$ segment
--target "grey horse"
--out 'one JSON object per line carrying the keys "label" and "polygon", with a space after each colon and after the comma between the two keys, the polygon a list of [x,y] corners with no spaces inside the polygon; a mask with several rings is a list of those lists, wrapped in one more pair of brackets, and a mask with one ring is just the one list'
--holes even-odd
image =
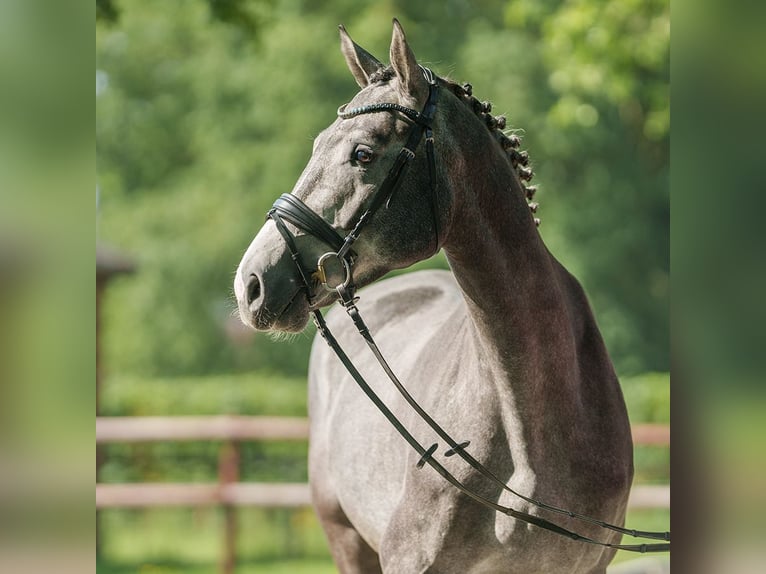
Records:
{"label": "grey horse", "polygon": [[[633,473],[631,433],[621,389],[582,287],[545,248],[528,202],[534,190],[525,186],[531,175],[516,138],[503,133],[505,122],[472,96],[470,87],[437,77],[439,92],[433,123],[435,170],[431,175],[422,146],[388,206],[377,211],[355,244],[354,282],[359,286],[369,285],[393,269],[405,268],[443,248],[452,271],[416,272],[379,282],[360,292],[359,309],[399,377],[429,414],[456,438],[470,440],[470,453],[516,492],[615,524],[623,524]],[[313,347],[309,371],[310,450],[309,465],[312,498],[338,568],[344,573],[603,573],[616,551],[568,539],[482,506],[453,487],[429,467],[417,468],[418,456],[358,388],[335,356],[318,337]],[[291,193],[338,231],[348,234],[405,142],[413,121],[393,111],[337,119],[316,138],[312,157]],[[296,332],[305,328],[310,312],[338,299],[328,290],[309,301],[283,235],[271,219],[259,231],[240,262],[234,285],[243,322],[258,330]],[[341,50],[360,90],[348,107],[392,103],[420,110],[426,102],[430,89],[398,22],[394,21],[388,68],[354,42],[341,26]],[[393,389],[340,306],[328,315],[327,323],[373,389],[415,436],[429,443],[434,434]],[[619,535],[536,507],[486,479],[457,456],[441,460],[453,475],[484,497],[607,542],[619,542]],[[328,248],[316,237],[288,224],[303,260],[316,261]]]}

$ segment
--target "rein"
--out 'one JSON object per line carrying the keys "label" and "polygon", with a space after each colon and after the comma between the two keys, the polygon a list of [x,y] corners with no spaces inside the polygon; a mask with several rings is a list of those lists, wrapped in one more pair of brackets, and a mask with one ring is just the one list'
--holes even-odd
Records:
{"label": "rein", "polygon": [[[360,388],[420,457],[416,465],[418,469],[427,464],[452,485],[482,505],[522,521],[580,542],[621,550],[644,553],[670,551],[670,532],[655,532],[627,529],[581,514],[556,507],[516,492],[466,451],[471,441],[457,442],[420,406],[399,380],[382,354],[357,308],[352,270],[357,256],[352,247],[366,224],[384,204],[388,207],[424,135],[425,139],[432,199],[431,203],[434,223],[436,252],[438,252],[440,235],[438,201],[435,185],[435,162],[432,125],[438,92],[438,85],[431,70],[421,67],[429,86],[428,100],[421,112],[393,103],[381,103],[349,109],[344,105],[336,112],[342,120],[364,114],[383,112],[401,113],[414,122],[406,142],[368,206],[358,219],[350,232],[344,237],[296,196],[284,193],[276,200],[268,214],[284,239],[304,286],[310,306],[315,302],[314,278],[328,291],[337,293],[340,302],[390,380],[407,402],[450,448],[443,453],[447,457],[457,455],[477,471],[505,490],[535,506],[633,537],[668,541],[662,543],[640,544],[616,544],[595,540],[573,532],[543,518],[496,503],[467,487],[433,457],[438,448],[438,442],[425,449],[367,383],[330,331],[320,310],[312,310],[313,320],[319,333],[335,353]],[[308,272],[302,261],[294,236],[286,226],[285,221],[321,240],[333,250],[319,257],[315,271]],[[344,271],[344,280],[336,285],[329,285],[324,264],[333,257],[340,262]]]}

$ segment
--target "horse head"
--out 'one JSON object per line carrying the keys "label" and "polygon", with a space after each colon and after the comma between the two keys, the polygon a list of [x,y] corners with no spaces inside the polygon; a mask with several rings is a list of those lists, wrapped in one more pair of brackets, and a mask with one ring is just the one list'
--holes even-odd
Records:
{"label": "horse head", "polygon": [[[329,304],[338,298],[337,289],[321,289],[316,264],[328,252],[322,270],[327,285],[334,286],[353,276],[353,287],[363,287],[393,269],[406,267],[433,254],[440,247],[440,231],[446,228],[452,196],[443,166],[433,161],[433,149],[424,152],[431,129],[439,134],[443,120],[439,112],[437,80],[418,64],[399,23],[395,20],[390,50],[390,67],[385,66],[352,40],[341,25],[340,29],[341,49],[350,70],[361,89],[349,103],[339,109],[338,118],[315,138],[312,156],[288,198],[281,199],[247,249],[236,272],[234,287],[242,320],[254,329],[297,332],[304,328],[311,310]],[[347,237],[374,203],[376,207],[345,257],[335,257],[340,245],[330,245],[333,233],[339,238]],[[424,131],[413,145],[412,157],[402,150],[410,141],[414,129]],[[430,98],[436,110],[435,117],[424,120]],[[400,174],[390,175],[402,161],[410,165]],[[300,225],[300,216],[314,220],[314,225]],[[381,199],[381,184],[393,180]]]}

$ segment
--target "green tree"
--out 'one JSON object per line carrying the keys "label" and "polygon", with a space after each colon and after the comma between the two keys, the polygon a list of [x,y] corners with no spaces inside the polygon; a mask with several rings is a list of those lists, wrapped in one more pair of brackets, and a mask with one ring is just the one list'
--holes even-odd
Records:
{"label": "green tree", "polygon": [[[496,113],[508,112],[510,126],[520,129],[538,172],[544,236],[554,252],[585,283],[618,369],[624,372],[667,369],[668,174],[667,53],[667,2],[487,0],[469,3],[454,0],[416,3],[392,0],[371,3],[284,1],[239,3],[132,0],[115,4],[118,16],[97,25],[97,148],[100,197],[99,237],[136,255],[139,272],[115,285],[107,305],[107,363],[112,370],[143,374],[194,374],[264,367],[295,372],[304,371],[310,337],[301,335],[291,344],[276,344],[263,335],[238,348],[225,335],[234,303],[230,292],[234,269],[274,197],[292,187],[309,156],[313,137],[335,118],[335,108],[357,91],[338,52],[337,25],[342,22],[363,45],[383,60],[387,59],[391,17],[399,15],[420,59],[439,72],[473,84],[477,96],[494,101]],[[218,15],[213,7],[228,4],[246,9],[256,27]]]}
{"label": "green tree", "polygon": [[517,0],[507,4],[506,21],[509,28],[526,36],[525,48],[532,48],[538,71],[525,77],[533,83],[529,115],[538,122],[529,138],[539,162],[546,212],[550,211],[553,234],[542,231],[587,288],[611,352],[620,372],[669,369],[669,3],[665,0],[591,0],[547,1]]}

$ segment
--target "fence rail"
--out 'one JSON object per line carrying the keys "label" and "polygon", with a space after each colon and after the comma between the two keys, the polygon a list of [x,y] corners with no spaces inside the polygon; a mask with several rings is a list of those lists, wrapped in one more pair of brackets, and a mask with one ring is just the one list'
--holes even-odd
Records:
{"label": "fence rail", "polygon": [[[236,508],[242,506],[275,507],[305,507],[311,504],[310,488],[306,483],[256,483],[239,481],[240,442],[271,440],[303,441],[308,439],[309,424],[306,418],[221,415],[217,416],[130,417],[96,417],[96,444],[101,445],[112,443],[173,442],[190,441],[220,441],[218,482],[197,484],[181,483],[164,483],[96,484],[96,509],[135,508],[166,506],[200,506],[221,505],[225,511],[225,532],[223,557],[220,571],[225,574],[233,572],[236,553]],[[670,490],[668,485],[638,485],[633,487],[629,500],[629,508],[667,508],[670,504]],[[642,424],[631,427],[635,445],[670,446],[670,431],[668,425],[654,424]]]}
{"label": "fence rail", "polygon": [[298,417],[281,417],[218,415],[217,416],[127,417],[96,417],[96,444],[128,442],[195,441],[216,441],[297,440],[307,440],[309,427],[307,419]]}
{"label": "fence rail", "polygon": [[[285,508],[307,507],[312,503],[308,483],[246,483],[224,484],[154,483],[130,483],[128,484],[96,484],[96,507],[101,509],[108,508],[128,508],[219,505]],[[670,507],[670,493],[667,485],[637,485],[630,491],[629,508],[636,509]]]}
{"label": "fence rail", "polygon": [[[96,417],[96,444],[131,442],[193,441],[202,440],[244,441],[255,440],[307,440],[309,425],[307,419],[300,417],[279,417],[224,415],[213,416],[180,416],[164,417],[158,416]],[[670,426],[663,424],[638,424],[632,426],[633,439],[636,444],[666,446],[670,444]]]}
{"label": "fence rail", "polygon": [[632,426],[632,432],[633,440],[636,445],[651,446],[670,446],[670,429],[669,425],[661,424],[638,424]]}
{"label": "fence rail", "polygon": [[[300,417],[266,417],[222,415],[218,416],[132,417],[96,417],[96,444],[177,441],[223,441],[222,450],[219,459],[219,482],[211,484],[157,483],[96,484],[96,508],[168,506],[202,506],[207,505],[281,507],[297,507],[311,505],[308,484],[298,483],[243,483],[238,481],[239,441],[277,440],[300,441],[308,439],[308,420]],[[669,507],[669,487],[665,485],[638,485],[633,487],[629,503],[630,508]],[[635,445],[667,446],[671,443],[669,425],[656,424],[641,424],[631,427]]]}
{"label": "fence rail", "polygon": [[96,488],[96,508],[119,508],[169,506],[197,506],[220,505],[284,508],[305,507],[311,504],[310,490],[306,483],[240,483],[218,484],[160,483],[136,483],[132,484],[98,484]]}

